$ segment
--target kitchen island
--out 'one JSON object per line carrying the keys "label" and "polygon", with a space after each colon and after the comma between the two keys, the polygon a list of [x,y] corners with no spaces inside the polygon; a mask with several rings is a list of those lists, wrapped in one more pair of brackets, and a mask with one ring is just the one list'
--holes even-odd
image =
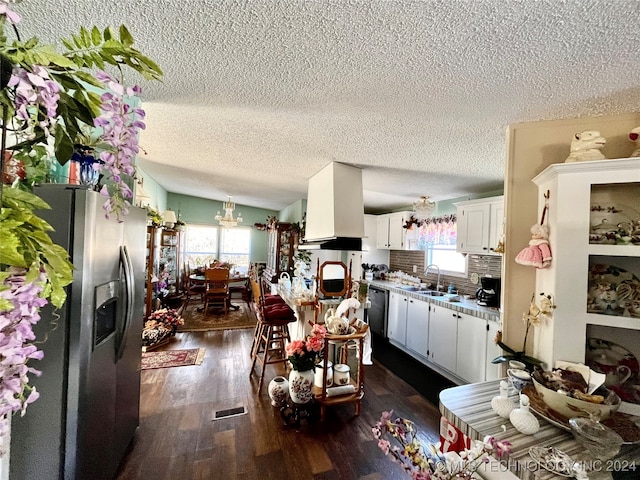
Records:
{"label": "kitchen island", "polygon": [[[499,393],[499,380],[459,386],[443,390],[440,394],[440,412],[450,422],[472,439],[481,440],[487,435],[511,442],[513,447],[511,454],[487,465],[483,477],[488,479],[513,480],[559,480],[566,477],[554,474],[538,465],[529,454],[529,449],[536,446],[553,447],[560,450],[585,467],[590,480],[601,480],[636,479],[640,478],[640,444],[624,445],[617,456],[609,461],[600,461],[593,458],[574,438],[570,432],[558,427],[536,414],[540,424],[540,429],[535,435],[524,435],[518,432],[509,421],[495,414],[491,407],[491,399]],[[517,395],[509,397],[516,403]]]}

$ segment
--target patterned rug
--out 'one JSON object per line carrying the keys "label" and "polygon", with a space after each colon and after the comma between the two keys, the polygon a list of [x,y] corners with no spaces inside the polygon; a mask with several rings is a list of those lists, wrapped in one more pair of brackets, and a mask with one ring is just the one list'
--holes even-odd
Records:
{"label": "patterned rug", "polygon": [[199,365],[203,363],[205,352],[205,348],[197,348],[193,349],[177,350],[155,351],[142,353],[141,370],[182,366]]}
{"label": "patterned rug", "polygon": [[229,309],[228,314],[213,309],[206,315],[201,311],[197,311],[203,306],[194,302],[189,304],[186,310],[182,314],[185,321],[184,325],[178,327],[178,332],[195,331],[208,331],[238,329],[254,328],[257,321],[255,316],[246,303],[233,303],[234,306],[239,306],[238,310]]}

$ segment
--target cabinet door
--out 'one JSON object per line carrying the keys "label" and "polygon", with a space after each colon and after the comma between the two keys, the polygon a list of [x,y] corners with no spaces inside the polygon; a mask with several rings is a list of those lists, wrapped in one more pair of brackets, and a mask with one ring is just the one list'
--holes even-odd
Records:
{"label": "cabinet door", "polygon": [[457,315],[457,348],[456,375],[470,383],[475,383],[484,381],[485,377],[485,370],[487,327],[487,320],[458,312]]}
{"label": "cabinet door", "polygon": [[402,228],[405,222],[405,213],[397,213],[389,215],[389,248],[395,250],[399,250],[404,249],[404,238],[406,233],[406,229]]}
{"label": "cabinet door", "polygon": [[428,355],[428,332],[429,302],[408,298],[407,315],[406,346],[413,351],[426,358]]}
{"label": "cabinet door", "polygon": [[485,381],[495,380],[503,377],[502,370],[502,364],[495,364],[491,363],[493,359],[503,354],[504,353],[500,347],[496,344],[494,340],[500,327],[500,323],[493,321],[487,321],[486,358],[485,362],[486,366]]}
{"label": "cabinet door", "polygon": [[458,222],[465,223],[461,231],[465,233],[457,237],[457,250],[461,252],[470,253],[488,253],[488,249],[490,220],[490,204],[485,203],[476,205],[468,205],[458,209]]}
{"label": "cabinet door", "polygon": [[489,250],[493,253],[499,242],[504,231],[504,201],[490,204],[490,220],[489,245]]}
{"label": "cabinet door", "polygon": [[439,365],[452,372],[456,372],[456,351],[457,345],[456,341],[457,331],[457,312],[439,305],[431,304],[431,308],[429,318],[429,335],[428,339],[429,353],[429,360]]}
{"label": "cabinet door", "polygon": [[376,246],[379,249],[389,249],[389,215],[379,215],[377,218],[377,223]]}
{"label": "cabinet door", "polygon": [[407,296],[394,292],[390,292],[389,298],[388,319],[387,333],[389,339],[394,341],[404,346],[406,342],[406,329],[407,303]]}

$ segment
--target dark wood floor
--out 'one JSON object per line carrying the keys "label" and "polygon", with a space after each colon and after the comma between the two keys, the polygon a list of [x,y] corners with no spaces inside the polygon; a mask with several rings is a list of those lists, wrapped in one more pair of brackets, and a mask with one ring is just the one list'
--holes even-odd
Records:
{"label": "dark wood floor", "polygon": [[[117,480],[152,479],[156,480],[195,479],[276,479],[280,480],[327,479],[404,479],[409,478],[400,468],[383,455],[371,433],[371,428],[384,410],[392,409],[399,415],[413,420],[419,427],[421,439],[426,442],[436,442],[440,415],[436,406],[416,390],[377,361],[374,350],[374,365],[365,367],[365,393],[360,417],[354,416],[354,404],[329,407],[325,423],[304,424],[298,433],[295,428],[284,426],[277,409],[271,406],[266,388],[256,396],[258,375],[249,376],[249,353],[253,330],[226,330],[228,331],[179,333],[166,349],[206,347],[206,355],[202,365],[148,370],[142,371],[140,427],[117,476]],[[215,411],[244,405],[247,414],[212,421]],[[265,378],[266,382],[282,371],[279,366],[269,365]]]}

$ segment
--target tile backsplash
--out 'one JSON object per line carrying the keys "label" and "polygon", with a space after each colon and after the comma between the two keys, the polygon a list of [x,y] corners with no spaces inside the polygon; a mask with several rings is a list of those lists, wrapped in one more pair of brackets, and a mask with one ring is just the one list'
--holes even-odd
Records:
{"label": "tile backsplash", "polygon": [[[473,273],[477,273],[480,277],[488,275],[494,277],[500,277],[501,273],[502,255],[469,255],[468,274],[467,278],[444,275],[441,276],[441,283],[445,290],[452,281],[455,289],[461,294],[467,294],[474,295],[480,284],[474,284],[469,280],[469,276]],[[437,273],[433,270],[429,272],[428,277],[424,277],[425,263],[425,251],[417,251],[391,250],[390,253],[390,271],[395,271],[400,270],[410,275],[420,277],[423,282],[436,284]],[[417,273],[413,273],[413,266],[416,265]]]}

